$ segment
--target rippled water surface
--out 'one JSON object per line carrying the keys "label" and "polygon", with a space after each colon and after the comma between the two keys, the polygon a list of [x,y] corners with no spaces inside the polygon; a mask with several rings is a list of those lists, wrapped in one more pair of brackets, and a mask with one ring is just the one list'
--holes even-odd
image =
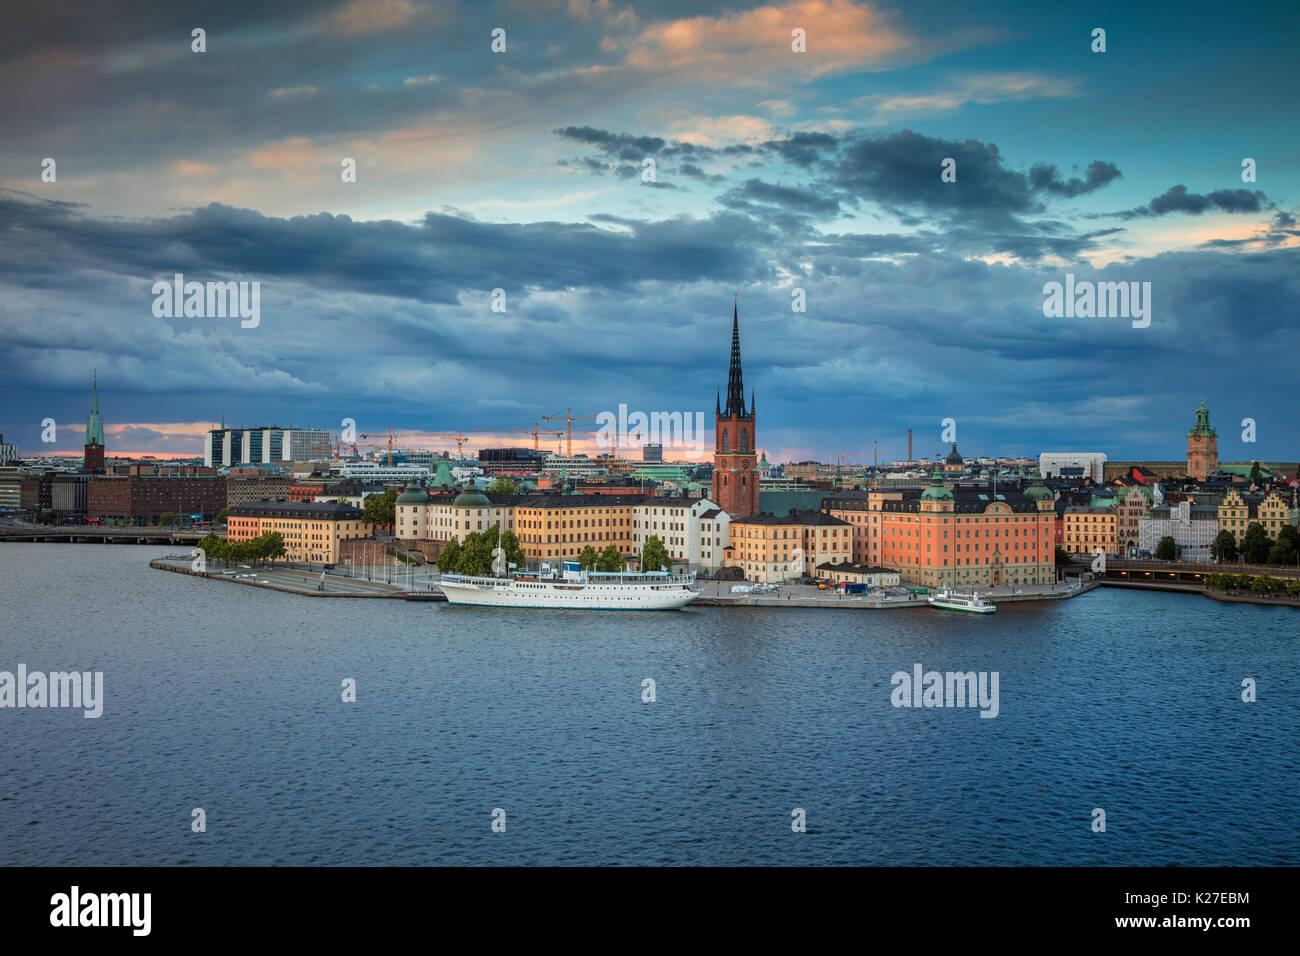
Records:
{"label": "rippled water surface", "polygon": [[[695,608],[678,613],[505,611],[392,601],[301,597],[150,570],[146,561],[167,549],[132,546],[0,544],[0,670],[102,670],[105,714],[98,721],[64,710],[0,710],[0,864],[647,864],[1299,864],[1300,750],[1300,611],[1221,604],[1193,595],[1101,590],[1064,603],[1006,606],[987,619],[920,609],[890,612]],[[930,670],[998,671],[1000,715],[982,720],[975,709],[901,709],[890,705],[891,676],[918,663]],[[1240,701],[1244,677],[1258,680],[1258,702]],[[207,811],[207,833],[189,829],[194,807]],[[790,831],[793,808],[807,813],[808,833]],[[357,703],[340,700],[344,678],[357,681]],[[1107,833],[1091,832],[1092,809],[1107,813]],[[492,809],[506,810],[506,833],[491,832]],[[657,701],[640,700],[646,677],[656,681]]]}

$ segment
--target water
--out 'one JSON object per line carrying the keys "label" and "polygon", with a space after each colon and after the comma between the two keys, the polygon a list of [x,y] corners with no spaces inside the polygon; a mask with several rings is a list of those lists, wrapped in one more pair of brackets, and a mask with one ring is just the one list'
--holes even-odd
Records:
{"label": "water", "polygon": [[[509,612],[397,601],[306,598],[151,570],[146,561],[168,550],[136,546],[0,545],[0,670],[103,670],[106,708],[98,721],[67,710],[0,710],[0,864],[1300,864],[1297,830],[1297,611],[1221,604],[1193,595],[1102,590],[1063,603],[1005,606],[989,618],[915,610],[888,612],[698,608],[676,613]],[[975,709],[896,709],[890,705],[891,675],[920,661],[927,669],[999,672],[1000,716],[982,720]],[[1240,701],[1242,678],[1258,680],[1259,701]],[[207,833],[190,832],[191,809],[206,810]],[[1091,832],[1092,809],[1107,811],[1107,833]],[[791,832],[792,809],[807,813],[808,833]],[[641,703],[641,681],[656,680],[657,702]],[[357,680],[357,703],[340,700],[345,677]],[[492,809],[506,810],[506,833],[491,832]]]}

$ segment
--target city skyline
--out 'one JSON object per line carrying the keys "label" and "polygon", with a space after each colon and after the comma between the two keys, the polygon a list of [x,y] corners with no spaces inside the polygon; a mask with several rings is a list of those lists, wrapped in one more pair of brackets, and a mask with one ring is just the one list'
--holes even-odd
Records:
{"label": "city skyline", "polygon": [[[1177,460],[1199,399],[1206,395],[1225,461],[1295,459],[1300,429],[1274,385],[1293,376],[1294,304],[1300,292],[1296,129],[1273,120],[1296,103],[1286,36],[1297,11],[1274,4],[1278,30],[1260,31],[1237,12],[1196,4],[1179,21],[1106,3],[1081,16],[1026,4],[989,4],[976,15],[830,0],[699,12],[692,4],[496,4],[466,12],[403,0],[354,0],[329,7],[226,5],[205,26],[149,3],[80,31],[54,6],[14,14],[14,43],[0,46],[0,72],[20,94],[2,108],[9,136],[0,148],[0,431],[26,455],[80,449],[92,369],[99,368],[108,454],[192,457],[216,421],[282,424],[410,435],[524,427],[569,409],[707,410],[738,292],[748,376],[764,397],[759,446],[773,460],[823,459],[843,448],[901,460],[911,427],[917,457],[938,453],[944,418],[956,419],[958,446],[971,455],[1035,457],[1042,450],[1097,450],[1116,458]],[[1120,318],[1046,318],[1043,285],[1069,277],[1151,284],[1149,327]],[[260,322],[156,315],[154,286],[179,274],[195,282],[260,282]],[[40,443],[43,419],[59,423],[59,442]],[[1107,29],[1107,51],[1092,52],[1096,27]],[[356,159],[356,182],[339,176],[344,158]],[[806,53],[790,48],[794,28],[806,31]],[[1245,418],[1255,421],[1255,443],[1239,441]],[[41,181],[45,157],[58,163],[54,182]],[[194,27],[206,29],[204,52],[191,50]],[[532,444],[502,431],[491,444]],[[504,52],[491,51],[496,28],[506,30]]]}

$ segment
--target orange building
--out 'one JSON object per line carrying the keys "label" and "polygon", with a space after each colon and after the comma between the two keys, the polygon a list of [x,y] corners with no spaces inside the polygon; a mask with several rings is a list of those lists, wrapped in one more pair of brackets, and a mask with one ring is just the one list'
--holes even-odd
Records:
{"label": "orange building", "polygon": [[1036,475],[1024,492],[1010,489],[995,492],[982,488],[946,488],[941,470],[936,469],[929,487],[918,495],[905,491],[902,499],[881,502],[881,565],[898,569],[904,581],[925,586],[971,588],[1023,584],[1046,584],[1055,581],[1055,515],[1051,493]]}

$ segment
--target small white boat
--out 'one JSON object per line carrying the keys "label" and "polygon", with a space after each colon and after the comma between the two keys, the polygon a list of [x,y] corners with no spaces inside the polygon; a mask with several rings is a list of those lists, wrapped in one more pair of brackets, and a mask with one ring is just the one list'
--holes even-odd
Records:
{"label": "small white boat", "polygon": [[995,613],[996,609],[995,605],[980,598],[977,592],[972,592],[968,594],[944,588],[936,594],[927,598],[927,602],[932,606],[942,609],[972,613],[985,614]]}

